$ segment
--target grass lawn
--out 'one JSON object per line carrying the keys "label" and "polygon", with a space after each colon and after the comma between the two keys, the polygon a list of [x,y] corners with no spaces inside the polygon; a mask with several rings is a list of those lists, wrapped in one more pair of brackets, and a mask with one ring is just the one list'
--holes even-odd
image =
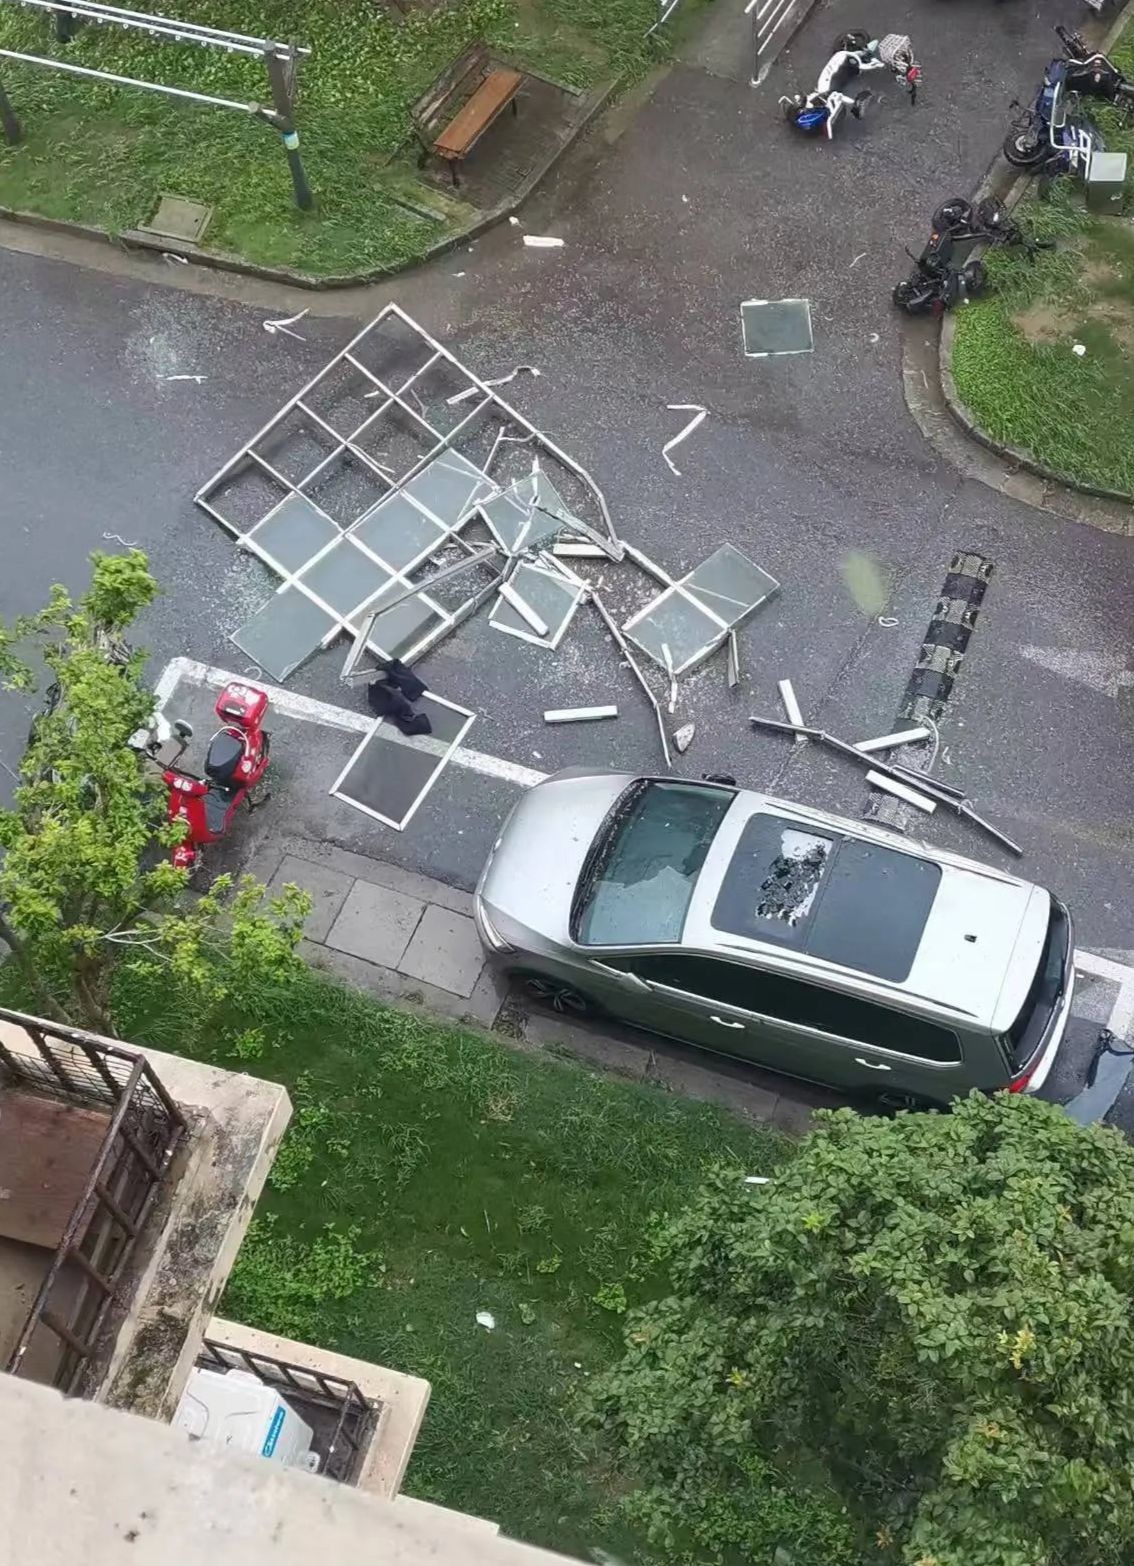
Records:
{"label": "grass lawn", "polygon": [[[1030,261],[1018,252],[994,252],[987,260],[995,292],[958,312],[951,368],[959,397],[988,435],[1028,451],[1035,459],[1082,482],[1134,494],[1134,228],[1129,217],[1098,218],[1085,212],[1082,186],[1066,178],[1058,181],[1049,203],[1027,197],[1020,211],[1037,234],[1054,236],[1058,247]],[[1134,127],[1125,127],[1108,105],[1091,106],[1110,150],[1128,152],[1134,167]],[[1128,74],[1134,75],[1134,41],[1129,36],[1112,55]],[[1072,351],[1075,343],[1087,350],[1081,356]]]}
{"label": "grass lawn", "polygon": [[[27,142],[13,149],[0,142],[0,204],[91,224],[116,232],[148,221],[164,191],[215,205],[204,246],[324,276],[398,266],[463,224],[471,212],[460,200],[416,181],[409,107],[467,44],[481,39],[556,80],[579,87],[638,73],[668,45],[643,39],[657,13],[655,0],[460,0],[402,17],[380,0],[177,0],[158,12],[251,35],[297,41],[313,50],[301,68],[298,114],[303,156],[318,208],[306,215],[293,206],[291,182],[276,131],[242,113],[172,100],[139,90],[109,87],[14,62],[2,61],[2,79],[24,126]],[[265,71],[256,61],[197,46],[160,43],[141,33],[86,25],[66,47],[55,43],[49,16],[4,3],[0,7],[0,46],[245,101],[268,101]],[[437,219],[419,217],[392,199],[400,194],[441,214]]]}
{"label": "grass lawn", "polygon": [[[747,1126],[712,1107],[616,1080],[385,1007],[311,973],[292,988],[268,990],[242,1007],[275,1041],[263,1055],[242,1058],[240,1045],[214,1048],[206,1058],[287,1083],[297,1110],[223,1303],[224,1311],[250,1323],[423,1375],[433,1383],[432,1400],[408,1475],[407,1492],[500,1521],[504,1532],[588,1559],[597,1547],[627,1559],[638,1551],[614,1513],[616,1494],[596,1450],[575,1428],[574,1407],[591,1374],[618,1357],[621,1313],[653,1285],[645,1258],[650,1215],[682,1205],[712,1161],[735,1160],[744,1171],[766,1171],[790,1150],[779,1136]],[[160,969],[121,977],[116,1004],[123,1037],[177,1051],[184,1035]],[[479,1309],[493,1313],[495,1330],[476,1325]]]}

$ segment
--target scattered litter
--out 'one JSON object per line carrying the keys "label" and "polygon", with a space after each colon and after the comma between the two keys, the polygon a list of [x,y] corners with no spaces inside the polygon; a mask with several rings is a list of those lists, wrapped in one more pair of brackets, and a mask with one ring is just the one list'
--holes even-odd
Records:
{"label": "scattered litter", "polygon": [[523,238],[524,245],[529,248],[558,248],[564,246],[564,240],[558,237],[540,236],[525,234]]}
{"label": "scattered litter", "polygon": [[271,320],[265,320],[261,323],[265,331],[272,335],[283,333],[303,342],[307,341],[304,336],[290,329],[294,324],[304,318],[309,312],[309,307],[306,307],[290,317]]}
{"label": "scattered litter", "polygon": [[[538,378],[541,372],[537,367],[526,365],[520,365],[508,374],[501,377],[484,381],[483,385],[489,387],[499,387],[509,383],[521,374],[526,373]],[[481,389],[480,385],[471,385],[446,399],[446,405],[453,406],[471,399],[479,394]],[[461,273],[455,275],[462,276],[466,274]]]}
{"label": "scattered litter", "polygon": [[[778,688],[782,705],[789,721],[793,725],[801,727],[805,724],[790,678],[778,681]],[[796,745],[804,743],[803,737],[797,734],[795,740]]]}
{"label": "scattered litter", "polygon": [[736,633],[733,629],[729,634],[728,641],[726,680],[729,689],[735,689],[739,682],[740,667],[738,642]]}
{"label": "scattered litter", "polygon": [[882,627],[887,628],[897,627],[899,623],[897,617],[881,615],[877,617],[877,624]]}
{"label": "scattered litter", "polygon": [[500,594],[540,638],[548,638],[549,626],[523,599],[508,582],[502,582],[499,587]]}
{"label": "scattered litter", "polygon": [[110,532],[104,531],[101,536],[104,540],[118,543],[126,548],[136,548],[140,547],[139,541],[127,541],[120,535],[114,532]]}
{"label": "scattered litter", "polygon": [[666,406],[671,411],[693,411],[694,416],[677,435],[663,445],[662,453],[671,471],[677,476],[681,476],[680,471],[669,455],[670,451],[686,439],[688,435],[704,421],[708,411],[703,405],[687,404],[671,404]]}
{"label": "scattered litter", "polygon": [[752,1185],[760,1185],[770,1183],[770,1177],[764,1177],[752,1175],[744,1176],[744,1183]]}
{"label": "scattered litter", "polygon": [[171,382],[174,381],[191,381],[201,385],[207,378],[205,374],[193,374],[183,373],[179,374],[162,375],[160,379]]}
{"label": "scattered litter", "polygon": [[468,274],[464,271],[454,272],[453,276],[456,278],[463,278]]}
{"label": "scattered litter", "polygon": [[544,711],[543,715],[544,723],[557,724],[580,721],[593,721],[617,718],[618,710],[617,705],[607,705],[582,708],[556,709]]}
{"label": "scattered litter", "polygon": [[520,219],[514,215],[509,215],[508,221],[511,226],[520,226]]}
{"label": "scattered litter", "polygon": [[855,748],[861,752],[868,753],[892,748],[930,738],[930,730],[922,724],[912,728],[883,735],[856,744]]}
{"label": "scattered litter", "polygon": [[695,735],[696,727],[695,723],[691,722],[679,728],[673,736],[675,747],[680,754],[684,754],[688,749]]}
{"label": "scattered litter", "polygon": [[477,1312],[475,1317],[477,1324],[489,1330],[494,1330],[496,1324],[494,1316],[490,1311],[482,1310]]}
{"label": "scattered litter", "polygon": [[260,666],[256,664],[246,666],[243,672],[243,678],[263,679],[263,672]]}
{"label": "scattered litter", "polygon": [[689,204],[689,197],[685,194],[683,194],[681,199],[684,204]]}
{"label": "scattered litter", "polygon": [[868,342],[872,345],[877,344],[880,340],[880,334],[876,332],[871,332],[868,336]]}
{"label": "scattered litter", "polygon": [[654,712],[666,766],[671,769],[672,763],[666,729],[659,703],[635,659],[625,638],[607,610],[597,591],[591,590],[589,598],[602,619],[628,666],[647,697]]}
{"label": "scattered litter", "polygon": [[169,252],[161,252],[162,257],[166,262],[175,263],[181,265],[189,265],[188,258]]}
{"label": "scattered litter", "polygon": [[1085,356],[1087,350],[1083,344],[1077,342],[1072,345],[1072,350],[1074,354],[1080,357]]}
{"label": "scattered litter", "polygon": [[852,269],[866,256],[867,252],[862,252],[856,255],[850,264],[850,269]]}
{"label": "scattered litter", "polygon": [[866,781],[874,787],[892,794],[929,815],[936,810],[936,802],[895,778],[885,776],[873,769],[866,773]]}
{"label": "scattered litter", "polygon": [[542,760],[542,753],[536,750],[532,751],[533,758],[538,760]]}

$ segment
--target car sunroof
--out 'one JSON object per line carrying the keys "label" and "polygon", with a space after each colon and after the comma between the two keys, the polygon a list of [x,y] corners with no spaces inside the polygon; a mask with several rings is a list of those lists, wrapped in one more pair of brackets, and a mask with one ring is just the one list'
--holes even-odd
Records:
{"label": "car sunroof", "polygon": [[710,919],[715,929],[746,938],[786,945],[854,970],[899,983],[908,976],[940,881],[940,868],[926,860],[890,848],[759,813],[748,820],[726,872]]}

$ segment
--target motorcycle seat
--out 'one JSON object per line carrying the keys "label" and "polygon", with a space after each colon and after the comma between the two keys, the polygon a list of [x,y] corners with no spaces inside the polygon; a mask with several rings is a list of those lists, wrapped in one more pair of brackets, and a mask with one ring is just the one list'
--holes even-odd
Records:
{"label": "motorcycle seat", "polygon": [[218,836],[222,835],[225,829],[227,815],[233,799],[233,790],[220,785],[210,787],[204,799],[205,821],[209,833]]}
{"label": "motorcycle seat", "polygon": [[222,729],[215,734],[210,741],[205,760],[205,772],[209,777],[222,784],[230,782],[244,754],[244,746],[242,741],[228,730]]}

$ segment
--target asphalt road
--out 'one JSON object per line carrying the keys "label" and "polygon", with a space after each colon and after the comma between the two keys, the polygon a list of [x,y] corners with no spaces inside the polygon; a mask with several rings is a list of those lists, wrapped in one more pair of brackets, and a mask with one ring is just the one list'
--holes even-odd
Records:
{"label": "asphalt road", "polygon": [[[88,550],[136,540],[148,551],[166,592],[143,629],[157,666],[176,653],[239,669],[247,662],[226,638],[272,590],[266,573],[191,505],[191,493],[387,298],[395,298],[485,376],[534,362],[544,373],[508,388],[523,411],[587,466],[604,489],[618,530],[671,570],[689,567],[729,539],[780,580],[783,593],[742,632],[744,681],[730,696],[719,658],[683,683],[675,722],[696,721],[697,738],[679,767],[691,773],[729,769],[745,783],[854,814],[866,803],[859,774],[748,730],[749,711],[776,712],[776,680],[791,676],[808,715],[852,739],[890,728],[953,552],[975,548],[995,561],[994,577],[943,727],[942,775],[964,782],[987,814],[1026,847],[1020,872],[1050,884],[1072,903],[1084,946],[1122,954],[1132,945],[1127,760],[1130,542],[1014,503],[950,467],[924,441],[902,403],[898,332],[888,295],[940,198],[974,188],[1003,138],[1009,99],[1039,75],[1065,7],[1052,0],[885,0],[861,14],[821,5],[759,92],[703,38],[643,101],[621,105],[569,158],[523,218],[528,231],[563,236],[562,251],[528,251],[510,226],[358,302],[317,301],[303,343],[262,332],[263,310],[181,289],[179,271],[155,259],[150,276],[114,275],[0,250],[5,352],[0,357],[0,614],[36,607],[52,580],[81,584]],[[576,762],[652,770],[660,761],[651,714],[587,610],[555,656],[496,634],[482,616],[433,653],[422,669],[435,690],[478,711],[470,745],[541,771]],[[837,30],[863,22],[912,35],[926,78],[916,108],[884,85],[867,118],[830,145],[796,138],[778,116],[776,93],[813,82]],[[369,850],[469,886],[513,789],[455,772],[404,835],[375,826]],[[794,359],[745,360],[738,331],[740,300],[787,296],[811,300],[816,351]],[[545,729],[543,708],[615,701],[623,716],[597,729]],[[680,479],[663,464],[660,446],[681,426],[673,402],[704,403],[711,415],[679,452]],[[934,841],[1007,865],[992,844],[938,812],[925,831]],[[292,689],[349,704],[329,653],[294,675]],[[27,725],[24,704],[11,696],[0,703],[0,759],[13,766]],[[887,600],[864,611],[849,586],[866,559]],[[307,758],[279,758],[282,774],[302,778]],[[341,830],[359,848],[360,822]],[[162,378],[199,372],[204,384]]]}

